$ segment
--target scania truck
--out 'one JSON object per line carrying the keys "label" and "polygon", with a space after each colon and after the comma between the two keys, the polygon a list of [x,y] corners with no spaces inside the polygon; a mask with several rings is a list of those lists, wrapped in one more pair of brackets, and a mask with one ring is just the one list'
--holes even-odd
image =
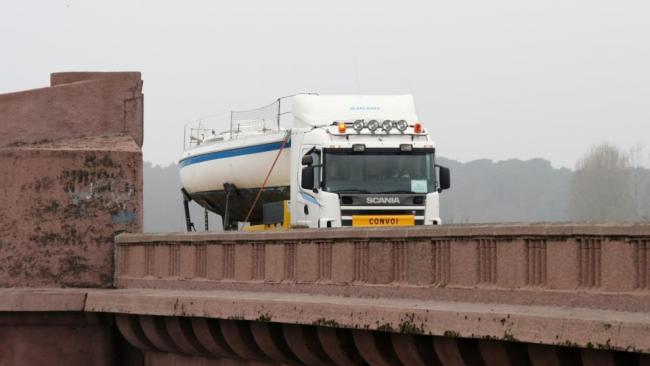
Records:
{"label": "scania truck", "polygon": [[[238,222],[246,222],[252,225],[282,225],[286,227],[330,228],[339,227],[384,227],[440,224],[439,197],[441,192],[450,187],[450,173],[448,168],[436,164],[436,147],[428,129],[417,115],[412,95],[377,96],[300,94],[291,97],[291,112],[281,112],[281,98],[277,100],[277,117],[270,121],[268,117],[261,122],[249,117],[244,121],[231,118],[231,129],[219,134],[205,129],[197,129],[189,135],[195,143],[184,151],[179,163],[185,201],[193,200],[223,217],[225,228],[243,227]],[[288,122],[280,118],[289,115]]]}

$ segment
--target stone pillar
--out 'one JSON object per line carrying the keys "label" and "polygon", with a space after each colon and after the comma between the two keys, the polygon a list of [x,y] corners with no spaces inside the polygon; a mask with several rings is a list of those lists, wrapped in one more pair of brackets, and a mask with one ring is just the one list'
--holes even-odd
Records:
{"label": "stone pillar", "polygon": [[[0,95],[0,287],[49,287],[48,291],[70,291],[59,287],[108,288],[113,287],[114,263],[114,236],[122,232],[140,232],[142,225],[142,157],[143,107],[142,82],[138,72],[122,73],[61,73],[52,75],[50,87]],[[99,365],[126,364],[131,361],[120,359],[120,352],[126,354],[120,345],[116,346],[114,328],[110,322],[83,312],[85,297],[82,293],[78,307],[71,311],[57,311],[55,304],[46,299],[33,299],[40,306],[37,313],[23,302],[5,303],[12,311],[0,311],[0,364],[40,365]]]}
{"label": "stone pillar", "polygon": [[111,287],[113,275],[113,238],[117,233],[142,231],[142,189],[141,156],[143,113],[140,73],[66,73],[52,74],[52,87],[0,95],[0,282],[0,286],[59,287]]}

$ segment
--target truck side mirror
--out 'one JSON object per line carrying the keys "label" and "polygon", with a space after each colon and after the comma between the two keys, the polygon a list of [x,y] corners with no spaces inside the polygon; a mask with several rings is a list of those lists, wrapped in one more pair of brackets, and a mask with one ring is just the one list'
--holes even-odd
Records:
{"label": "truck side mirror", "polygon": [[[314,185],[314,167],[312,166],[307,166],[302,169],[301,186],[303,189],[307,189],[311,190],[315,188]],[[303,160],[304,162],[304,158],[303,156]]]}
{"label": "truck side mirror", "polygon": [[306,165],[309,166],[313,164],[313,157],[310,153],[309,155],[305,155],[303,156],[301,161],[302,165]]}
{"label": "truck side mirror", "polygon": [[437,167],[439,170],[439,192],[450,188],[450,172],[449,168],[443,166],[437,165]]}

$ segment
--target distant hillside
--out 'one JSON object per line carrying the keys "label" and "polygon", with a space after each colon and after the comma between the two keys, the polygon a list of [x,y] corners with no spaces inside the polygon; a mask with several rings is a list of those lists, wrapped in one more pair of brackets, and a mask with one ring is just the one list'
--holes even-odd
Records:
{"label": "distant hillside", "polygon": [[568,220],[567,209],[567,201],[572,173],[568,168],[557,169],[552,167],[549,161],[542,159],[523,161],[517,159],[495,162],[485,159],[464,163],[444,158],[438,158],[438,163],[451,168],[452,188],[441,195],[441,215],[445,223],[523,222],[528,221],[564,221]]}
{"label": "distant hillside", "polygon": [[[553,168],[548,160],[538,159],[523,161],[514,159],[496,162],[484,159],[464,163],[444,158],[438,158],[438,163],[450,167],[452,176],[452,188],[441,195],[441,213],[444,223],[513,222],[538,221],[565,221],[569,219],[567,212],[567,200],[572,174],[571,170]],[[148,232],[157,231],[184,231],[185,227],[177,164],[161,167],[144,162],[144,230]],[[198,230],[203,230],[203,209],[191,202],[192,217]],[[210,214],[210,230],[222,229],[220,220],[215,214]]]}

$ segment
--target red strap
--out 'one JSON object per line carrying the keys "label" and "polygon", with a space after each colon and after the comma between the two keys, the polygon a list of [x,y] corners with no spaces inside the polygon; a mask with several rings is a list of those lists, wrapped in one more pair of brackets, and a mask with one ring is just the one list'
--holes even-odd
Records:
{"label": "red strap", "polygon": [[286,136],[282,143],[279,151],[274,160],[272,165],[269,170],[264,181],[257,194],[254,201],[247,214],[244,222],[248,222],[250,216],[260,197],[275,165],[288,141],[292,132],[288,131]]}

